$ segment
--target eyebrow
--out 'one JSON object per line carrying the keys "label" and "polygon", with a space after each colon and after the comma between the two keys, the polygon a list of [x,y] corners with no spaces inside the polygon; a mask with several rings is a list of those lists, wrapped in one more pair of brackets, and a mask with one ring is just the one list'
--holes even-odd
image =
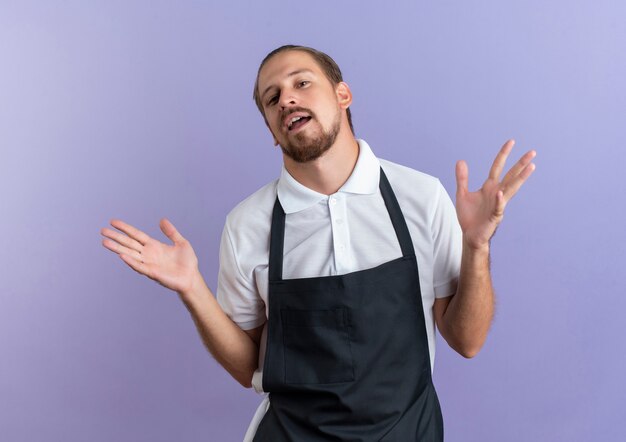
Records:
{"label": "eyebrow", "polygon": [[[287,78],[303,73],[309,73],[315,75],[315,74],[312,70],[308,69],[300,69],[290,73],[286,76]],[[274,85],[269,85],[264,91],[261,95],[262,99],[268,91],[273,88],[277,86]]]}

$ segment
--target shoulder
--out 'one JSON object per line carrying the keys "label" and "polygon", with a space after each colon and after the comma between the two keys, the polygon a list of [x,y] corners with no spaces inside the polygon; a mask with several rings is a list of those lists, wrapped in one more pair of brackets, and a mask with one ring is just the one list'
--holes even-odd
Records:
{"label": "shoulder", "polygon": [[438,178],[415,169],[386,160],[379,158],[380,164],[386,175],[400,204],[407,203],[414,207],[418,206],[427,209],[432,209],[436,203],[443,186]]}
{"label": "shoulder", "polygon": [[226,217],[225,229],[227,230],[235,243],[248,242],[253,242],[257,238],[261,238],[265,235],[269,234],[271,217],[276,197],[276,190],[278,179],[271,181],[247,197],[239,203],[230,211]]}
{"label": "shoulder", "polygon": [[460,231],[454,205],[441,181],[436,177],[414,169],[395,163],[386,160],[380,159],[381,166],[387,176],[396,197],[414,238],[414,242],[424,241],[427,243],[436,238],[440,238],[439,232],[447,226],[460,233]]}

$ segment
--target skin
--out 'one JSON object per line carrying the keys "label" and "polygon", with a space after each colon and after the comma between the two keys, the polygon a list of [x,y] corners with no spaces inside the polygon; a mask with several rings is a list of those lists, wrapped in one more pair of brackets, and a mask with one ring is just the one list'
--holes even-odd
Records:
{"label": "skin", "polygon": [[440,333],[452,348],[466,358],[474,357],[481,349],[486,339],[494,314],[494,294],[490,272],[490,241],[503,218],[506,205],[536,168],[532,161],[536,154],[534,150],[526,152],[500,180],[501,175],[507,158],[515,144],[514,140],[508,140],[499,151],[493,163],[488,176],[480,189],[474,192],[468,191],[468,167],[465,161],[458,161],[456,165],[456,212],[463,234],[463,245],[460,276],[455,296],[437,299],[433,307],[435,319]]}
{"label": "skin", "polygon": [[[340,121],[340,131],[333,145],[324,155],[313,161],[301,164],[283,153],[285,168],[300,183],[320,193],[328,195],[335,193],[347,181],[357,161],[359,150],[358,144],[350,129],[347,119],[346,111],[352,102],[352,94],[348,85],[343,81],[334,86],[326,77],[313,58],[307,53],[299,51],[287,51],[278,54],[266,63],[259,75],[259,91],[264,91],[269,87],[273,88],[260,96],[267,123],[275,145],[298,144],[295,140],[295,135],[289,133],[282,124],[284,117],[288,115],[291,108],[302,107],[312,110],[317,117],[309,122],[299,133],[303,132],[310,138],[316,138],[322,130],[329,131],[339,112]],[[311,71],[292,76],[288,74],[305,69]],[[278,97],[275,102],[267,102],[278,93]]]}
{"label": "skin", "polygon": [[[259,90],[262,94],[263,111],[275,146],[281,146],[285,167],[296,180],[315,191],[328,195],[336,193],[351,175],[359,155],[359,146],[349,126],[346,111],[352,102],[352,94],[346,82],[331,84],[309,54],[298,51],[287,51],[278,54],[268,61],[259,74]],[[474,357],[484,345],[494,313],[494,296],[489,266],[490,241],[503,217],[506,205],[536,168],[532,161],[536,154],[534,150],[528,151],[500,178],[507,158],[515,144],[509,139],[498,152],[483,186],[473,193],[468,190],[468,167],[464,160],[456,163],[456,211],[463,233],[463,248],[460,275],[456,295],[435,300],[433,308],[435,320],[440,333],[452,348],[466,358]],[[118,230],[102,228],[103,246],[115,253],[133,270],[176,292],[188,310],[206,347],[218,362],[244,387],[251,387],[252,376],[258,365],[259,343],[263,326],[243,332],[223,311],[199,271],[197,257],[191,245],[168,219],[162,218],[159,227],[173,244],[166,244],[152,238],[140,230],[118,219],[111,220],[111,226]],[[339,130],[333,143],[316,159],[305,162],[294,161],[293,149],[305,149],[310,142],[331,131],[338,122]],[[297,133],[291,133],[283,126],[283,119],[294,109],[306,109],[315,117]]]}

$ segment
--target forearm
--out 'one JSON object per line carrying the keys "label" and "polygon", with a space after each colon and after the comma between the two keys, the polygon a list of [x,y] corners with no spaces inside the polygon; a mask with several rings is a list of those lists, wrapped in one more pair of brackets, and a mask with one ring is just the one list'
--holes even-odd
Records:
{"label": "forearm", "polygon": [[206,347],[216,360],[243,386],[249,388],[251,384],[252,375],[258,366],[258,346],[248,335],[225,314],[201,276],[199,275],[194,287],[185,293],[178,294],[190,313],[202,340]]}
{"label": "forearm", "polygon": [[489,246],[479,249],[470,248],[464,241],[462,255],[460,274],[456,294],[452,298],[444,314],[443,318],[446,328],[448,344],[465,357],[474,357],[485,342],[494,312],[494,295],[490,272],[490,265]]}

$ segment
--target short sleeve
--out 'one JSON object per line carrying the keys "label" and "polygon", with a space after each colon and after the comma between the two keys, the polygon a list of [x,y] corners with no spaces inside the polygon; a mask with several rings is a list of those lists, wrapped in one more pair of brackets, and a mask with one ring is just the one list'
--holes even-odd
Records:
{"label": "short sleeve", "polygon": [[220,244],[218,281],[216,298],[218,303],[226,314],[243,330],[253,329],[261,325],[266,321],[264,304],[252,279],[252,274],[248,277],[243,273],[239,264],[237,249],[233,243],[227,221],[223,230]]}
{"label": "short sleeve", "polygon": [[439,179],[435,210],[432,218],[431,229],[433,237],[433,279],[435,298],[440,298],[455,295],[460,271],[462,252],[462,231],[457,218],[456,209],[452,201]]}

